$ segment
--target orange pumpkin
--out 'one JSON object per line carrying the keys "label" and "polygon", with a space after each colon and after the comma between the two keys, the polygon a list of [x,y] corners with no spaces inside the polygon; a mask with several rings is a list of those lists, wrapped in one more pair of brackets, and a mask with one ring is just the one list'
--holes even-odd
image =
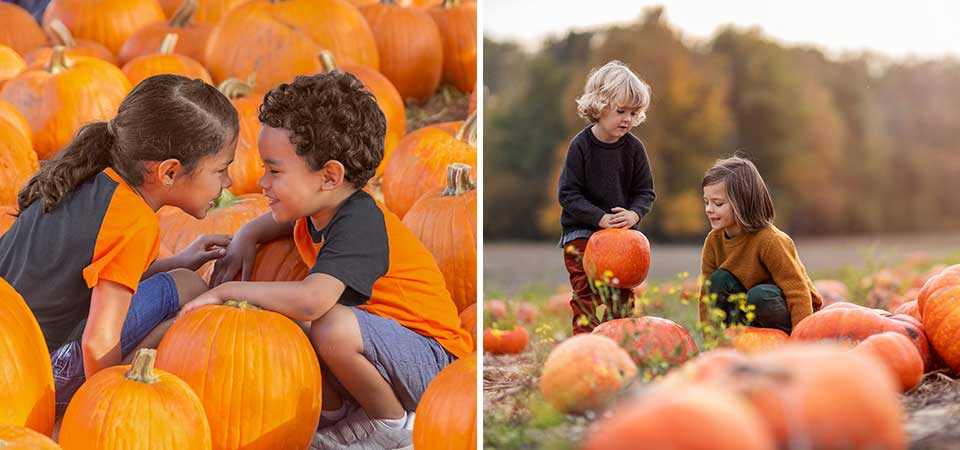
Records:
{"label": "orange pumpkin", "polygon": [[165,15],[157,0],[52,0],[43,14],[43,25],[47,26],[54,20],[59,19],[73,32],[74,36],[99,42],[109,49],[113,54],[117,54],[125,41],[137,31],[148,25],[165,20]]}
{"label": "orange pumpkin", "polygon": [[406,109],[400,94],[390,81],[379,72],[366,66],[355,64],[350,64],[340,67],[336,63],[332,52],[324,49],[321,53],[321,62],[325,71],[341,71],[355,75],[376,98],[379,105],[385,116],[387,127],[384,145],[384,157],[376,171],[375,176],[382,174],[386,162],[401,139],[406,133]]}
{"label": "orange pumpkin", "polygon": [[16,219],[16,215],[18,212],[18,208],[14,206],[4,205],[6,206],[0,206],[0,235],[4,234],[12,226]]}
{"label": "orange pumpkin", "polygon": [[854,350],[869,354],[879,359],[887,367],[891,370],[899,384],[901,392],[905,392],[920,384],[923,377],[924,365],[919,353],[911,341],[901,334],[894,332],[885,332],[870,336],[857,345]]}
{"label": "orange pumpkin", "polygon": [[[396,2],[399,6],[424,8],[441,4],[443,0],[397,0]],[[382,0],[348,0],[353,4],[357,6],[361,6],[375,4]],[[463,0],[467,3],[476,3],[476,0]]]}
{"label": "orange pumpkin", "polygon": [[66,58],[62,47],[58,47],[53,53],[46,67],[28,70],[6,83],[0,94],[0,98],[12,104],[27,120],[32,131],[32,142],[40,160],[50,158],[71,140],[76,131],[85,123],[109,120],[115,116],[120,104],[131,89],[130,84],[123,72],[109,63],[95,58]]}
{"label": "orange pumpkin", "polygon": [[446,187],[428,191],[414,204],[403,218],[403,222],[426,247],[434,257],[443,274],[447,287],[459,311],[476,302],[477,256],[476,222],[477,206],[476,184],[471,178],[471,167],[465,164],[455,163],[448,166],[448,178]]}
{"label": "orange pumpkin", "polygon": [[476,36],[477,32],[477,5],[473,3],[465,3],[458,0],[444,0],[442,4],[429,8],[428,11],[439,28],[443,50],[443,80],[453,85],[464,94],[475,89],[477,74],[476,54],[477,50]]}
{"label": "orange pumpkin", "polygon": [[477,305],[475,302],[460,312],[459,316],[461,320],[461,328],[462,328],[470,332],[473,342],[473,350],[475,351],[478,345],[477,334],[477,323],[478,319],[477,314]]}
{"label": "orange pumpkin", "polygon": [[47,41],[43,31],[30,14],[21,7],[11,3],[0,2],[0,45],[11,47],[19,54],[23,55],[35,48],[45,45]]}
{"label": "orange pumpkin", "polygon": [[637,375],[638,369],[627,352],[611,339],[605,336],[592,334],[579,334],[560,342],[549,354],[544,364],[540,381],[540,389],[544,399],[559,411],[567,413],[599,409],[616,397],[625,386]]}
{"label": "orange pumpkin", "polygon": [[492,318],[497,319],[502,319],[506,317],[507,311],[506,305],[503,300],[495,299],[489,299],[484,302],[484,310],[490,312]]}
{"label": "orange pumpkin", "polygon": [[730,345],[739,350],[748,353],[768,351],[781,346],[789,341],[789,335],[778,329],[753,327],[739,326],[724,329],[724,336],[730,340]]}
{"label": "orange pumpkin", "polygon": [[167,22],[157,23],[143,27],[126,40],[119,52],[119,59],[121,66],[137,57],[152,54],[160,47],[164,39],[170,32],[178,35],[178,42],[174,51],[178,54],[186,56],[203,65],[204,63],[206,45],[213,27],[210,23],[192,23],[198,7],[198,0],[186,0]]}
{"label": "orange pumpkin", "polygon": [[341,64],[361,64],[376,69],[380,68],[380,59],[372,33],[358,10],[344,0],[252,0],[233,9],[215,26],[210,35],[205,55],[206,65],[217,82],[233,77],[245,79],[254,74],[258,89],[269,90],[282,83],[291,82],[296,75],[317,73],[323,70],[317,56],[323,48],[331,50]]}
{"label": "orange pumpkin", "polygon": [[[26,119],[13,105],[6,101],[0,100],[0,121],[5,121],[14,127],[30,142],[32,134],[29,124]],[[32,141],[30,145],[32,149]]]}
{"label": "orange pumpkin", "polygon": [[697,351],[696,343],[684,327],[668,319],[650,316],[645,317],[616,319],[602,323],[593,330],[593,334],[604,335],[621,345],[631,356],[634,362],[641,366],[648,365],[651,361],[665,362],[671,365],[678,365],[695,355]]}
{"label": "orange pumpkin", "polygon": [[390,80],[404,99],[410,98],[422,103],[429,99],[438,88],[443,72],[443,46],[439,29],[428,13],[418,8],[407,8],[398,6],[391,0],[385,0],[381,3],[360,7],[373,33],[380,56],[379,70]]}
{"label": "orange pumpkin", "polygon": [[224,305],[201,307],[180,317],[165,334],[158,348],[157,367],[177,375],[197,392],[210,424],[214,450],[241,449],[250,450],[301,450],[308,447],[318,424],[321,406],[321,373],[315,351],[301,327],[285,316],[248,305],[244,302],[228,302]]}
{"label": "orange pumpkin", "polygon": [[698,450],[772,450],[776,448],[772,437],[764,428],[764,421],[749,403],[726,391],[697,386],[687,386],[683,388],[656,387],[639,398],[632,398],[617,407],[608,415],[593,424],[583,444],[579,448],[583,450],[633,450],[638,448]]}
{"label": "orange pumpkin", "polygon": [[919,321],[922,321],[919,310],[918,303],[915,299],[912,301],[906,302],[897,307],[892,313],[896,315],[900,314],[907,315],[913,317]]}
{"label": "orange pumpkin", "polygon": [[1,89],[6,81],[17,76],[26,68],[26,64],[19,54],[12,48],[4,45],[0,45],[0,87]]}
{"label": "orange pumpkin", "polygon": [[211,446],[211,430],[202,403],[189,385],[175,375],[162,370],[154,370],[156,349],[140,349],[130,365],[108,367],[96,373],[83,384],[73,397],[64,416],[60,433],[60,443],[68,449],[131,450],[147,449],[166,450],[209,450]]}
{"label": "orange pumpkin", "polygon": [[924,306],[928,297],[943,288],[956,285],[960,285],[960,265],[953,265],[927,280],[923,285],[917,297],[918,308],[922,317],[924,311]]}
{"label": "orange pumpkin", "polygon": [[539,312],[537,307],[531,303],[521,302],[514,306],[514,315],[520,323],[531,325],[535,323]]}
{"label": "orange pumpkin", "polygon": [[192,79],[198,78],[209,84],[213,84],[213,80],[205,68],[199,63],[187,56],[173,53],[178,41],[178,35],[170,32],[164,39],[157,54],[139,56],[128,62],[122,69],[132,85],[136,86],[143,80],[152,76],[162,74],[176,74],[185,76]]}
{"label": "orange pumpkin", "polygon": [[467,164],[475,169],[477,156],[476,137],[477,126],[475,113],[463,124],[453,137],[450,133],[450,123],[425,127],[406,136],[401,141],[386,164],[383,174],[382,187],[386,206],[402,219],[418,198],[431,189],[442,187],[446,184],[448,166],[455,162]]}
{"label": "orange pumpkin", "polygon": [[529,339],[529,332],[523,327],[518,325],[512,330],[501,330],[488,328],[484,330],[483,339],[483,351],[494,354],[517,354],[521,353],[526,349]]}
{"label": "orange pumpkin", "polygon": [[672,386],[687,385],[691,383],[699,383],[708,382],[729,370],[736,365],[747,360],[747,354],[730,348],[718,347],[704,352],[680,366],[670,370],[662,380],[662,384]]}
{"label": "orange pumpkin", "polygon": [[477,354],[474,352],[455,361],[442,370],[430,383],[424,392],[416,409],[416,419],[413,432],[413,445],[418,450],[477,450],[477,393],[476,389],[477,377]]}
{"label": "orange pumpkin", "polygon": [[650,266],[650,247],[649,242],[643,233],[632,229],[609,228],[598,231],[591,236],[584,251],[583,266],[586,273],[590,279],[619,288],[632,288],[637,286],[645,280]]}
{"label": "orange pumpkin", "polygon": [[39,164],[36,152],[31,148],[29,139],[23,136],[21,131],[14,125],[0,118],[0,205],[16,205],[19,192],[39,169]]}
{"label": "orange pumpkin", "polygon": [[[307,276],[310,268],[303,263],[295,244],[292,238],[281,238],[258,246],[255,259],[250,274],[249,281],[301,281]],[[207,264],[201,271],[201,277],[208,282],[214,268],[213,264]],[[240,280],[242,273],[237,273],[235,280]]]}
{"label": "orange pumpkin", "polygon": [[[229,11],[247,0],[198,0],[194,18],[196,22],[207,24],[215,24]],[[160,0],[160,3],[168,17],[171,17],[188,2],[185,0]]]}
{"label": "orange pumpkin", "polygon": [[228,167],[228,172],[232,181],[230,192],[236,195],[260,193],[262,191],[258,184],[264,172],[258,149],[258,137],[262,125],[258,118],[262,97],[258,95],[251,95],[253,89],[251,85],[235,78],[230,78],[221,83],[218,89],[229,99],[237,111],[239,120],[239,132],[237,146],[233,163]]}
{"label": "orange pumpkin", "polygon": [[951,369],[958,370],[960,366],[960,342],[957,338],[957,331],[960,327],[960,285],[948,285],[926,296],[926,299],[921,311],[923,328],[931,344],[936,352]]}
{"label": "orange pumpkin", "polygon": [[49,436],[53,430],[55,409],[55,401],[53,375],[48,349],[41,330],[31,311],[19,293],[4,280],[0,278],[0,374],[0,396],[3,400],[3,406],[0,410],[0,423],[26,427]]}
{"label": "orange pumpkin", "polygon": [[0,448],[7,450],[61,450],[60,446],[50,438],[28,428],[15,425],[0,423]]}
{"label": "orange pumpkin", "polygon": [[112,64],[116,64],[117,60],[113,53],[100,43],[87,39],[76,39],[64,23],[58,20],[53,20],[46,27],[46,32],[52,45],[39,47],[32,50],[24,55],[25,62],[29,65],[39,61],[48,61],[55,47],[62,46],[66,48],[65,53],[68,57],[93,57],[101,59]]}

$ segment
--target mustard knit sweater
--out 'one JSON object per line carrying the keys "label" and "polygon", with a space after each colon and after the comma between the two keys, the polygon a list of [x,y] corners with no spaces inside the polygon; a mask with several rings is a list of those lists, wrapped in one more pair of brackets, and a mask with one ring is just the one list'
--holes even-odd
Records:
{"label": "mustard knit sweater", "polygon": [[[772,224],[756,232],[745,232],[733,238],[727,238],[722,230],[712,230],[705,240],[702,255],[701,271],[705,281],[716,269],[724,269],[732,273],[747,290],[759,284],[775,284],[783,291],[794,328],[799,321],[821,308],[822,298],[815,288],[798,256],[794,243],[790,237]],[[705,303],[700,302],[700,317],[703,322],[708,315]],[[703,298],[705,291],[702,287],[698,300]]]}

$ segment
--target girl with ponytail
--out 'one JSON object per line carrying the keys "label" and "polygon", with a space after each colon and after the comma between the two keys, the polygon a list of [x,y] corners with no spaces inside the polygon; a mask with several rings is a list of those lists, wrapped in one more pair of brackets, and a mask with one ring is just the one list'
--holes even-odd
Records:
{"label": "girl with ponytail", "polygon": [[231,237],[223,235],[202,235],[179,255],[159,260],[160,232],[156,211],[166,205],[177,207],[198,219],[204,217],[221,191],[232,184],[226,169],[233,159],[239,129],[237,111],[217,89],[200,81],[174,75],[159,75],[142,81],[124,99],[114,120],[85,125],[56,157],[46,163],[18,194],[19,216],[10,229],[0,237],[0,275],[22,295],[38,321],[51,354],[59,417],[84,378],[125,360],[140,346],[155,346],[181,306],[206,290],[206,285],[193,271],[206,262],[221,257]]}

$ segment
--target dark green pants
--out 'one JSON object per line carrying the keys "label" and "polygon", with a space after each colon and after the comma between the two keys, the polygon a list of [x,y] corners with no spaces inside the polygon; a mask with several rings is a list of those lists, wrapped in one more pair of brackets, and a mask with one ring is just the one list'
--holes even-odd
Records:
{"label": "dark green pants", "polygon": [[[783,292],[779,287],[773,284],[759,284],[747,290],[743,285],[732,273],[724,269],[719,269],[709,276],[710,284],[708,288],[708,293],[717,295],[715,307],[722,309],[726,314],[725,325],[743,324],[758,327],[779,329],[789,334],[792,329],[792,323]],[[745,294],[745,303],[748,310],[752,310],[755,317],[748,323],[747,312],[742,310],[739,299],[729,299],[735,294]]]}

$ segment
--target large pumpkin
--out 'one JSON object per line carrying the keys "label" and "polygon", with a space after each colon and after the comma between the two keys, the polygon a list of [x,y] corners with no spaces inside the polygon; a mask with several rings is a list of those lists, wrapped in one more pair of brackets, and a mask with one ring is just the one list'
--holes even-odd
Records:
{"label": "large pumpkin", "polygon": [[29,66],[39,61],[48,61],[55,47],[61,46],[65,48],[64,54],[68,57],[92,57],[101,59],[112,64],[116,64],[117,60],[113,53],[103,45],[93,40],[75,38],[65,24],[58,20],[53,20],[46,27],[51,45],[36,48],[25,54],[24,59]]}
{"label": "large pumpkin", "polygon": [[35,48],[45,45],[47,41],[43,31],[30,14],[21,7],[11,3],[0,2],[0,45],[11,47],[19,54],[23,55]]}
{"label": "large pumpkin", "polygon": [[640,448],[686,450],[772,450],[776,448],[771,435],[764,428],[763,420],[750,404],[726,391],[696,386],[687,386],[675,389],[660,387],[654,388],[639,397],[627,400],[613,410],[611,414],[594,423],[580,450],[632,450]]}
{"label": "large pumpkin", "polygon": [[927,280],[922,286],[917,298],[918,308],[922,317],[924,308],[927,298],[931,295],[945,287],[960,285],[960,265],[955,265],[947,268]]}
{"label": "large pumpkin", "polygon": [[[198,23],[213,24],[217,23],[225,14],[238,5],[247,0],[197,0],[196,12],[194,18]],[[168,17],[172,16],[187,3],[188,0],[160,0],[160,3]]]}
{"label": "large pumpkin", "polygon": [[315,351],[303,330],[290,319],[280,314],[249,306],[244,302],[229,302],[225,305],[201,307],[180,317],[165,334],[158,349],[157,367],[175,374],[191,386],[200,398],[210,424],[214,450],[240,449],[249,450],[301,450],[308,447],[317,428],[321,406],[321,373]]}
{"label": "large pumpkin", "polygon": [[32,148],[32,141],[31,143],[32,133],[29,124],[26,119],[13,105],[6,101],[0,100],[0,121],[4,121],[15,127],[27,140]]}
{"label": "large pumpkin", "polygon": [[517,325],[513,330],[485,329],[483,335],[483,351],[495,354],[518,354],[523,352],[526,348],[528,343],[529,337],[528,331],[523,326]]}
{"label": "large pumpkin", "polygon": [[39,169],[39,165],[36,152],[31,148],[29,139],[23,136],[21,131],[10,122],[0,119],[0,205],[17,205],[17,195],[27,182]]}
{"label": "large pumpkin", "polygon": [[4,83],[8,80],[13,78],[20,74],[26,67],[25,61],[15,50],[8,46],[0,45],[0,88],[2,88]]}
{"label": "large pumpkin", "polygon": [[[309,269],[303,262],[292,238],[282,238],[259,245],[256,251],[256,256],[249,277],[248,281],[301,281],[308,275]],[[214,268],[214,264],[207,264],[201,271],[201,277],[208,282]],[[235,280],[240,280],[242,273],[237,273]]]}
{"label": "large pumpkin", "polygon": [[173,50],[178,54],[186,56],[203,65],[204,63],[206,45],[213,25],[204,23],[192,23],[198,7],[198,0],[186,0],[167,22],[155,23],[142,28],[128,38],[119,51],[119,60],[121,65],[126,63],[137,57],[152,54],[160,47],[166,35],[172,33],[178,35],[177,47]]}
{"label": "large pumpkin", "polygon": [[380,59],[372,33],[358,10],[344,0],[252,0],[233,9],[216,25],[211,33],[205,54],[206,65],[217,83],[231,77],[246,79],[254,73],[257,90],[266,91],[286,82],[291,82],[297,75],[321,72],[322,67],[317,57],[322,49],[331,50],[341,64],[361,64],[379,70]]}
{"label": "large pumpkin", "polygon": [[453,123],[446,123],[429,126],[413,132],[403,138],[386,164],[383,174],[382,186],[385,205],[402,219],[420,196],[433,189],[445,186],[447,178],[447,167],[451,164],[457,162],[469,165],[475,169],[477,156],[476,139],[477,124],[475,113],[452,135],[449,130]]}
{"label": "large pumpkin", "polygon": [[7,82],[0,94],[0,98],[12,104],[27,120],[32,131],[32,142],[40,160],[49,159],[71,140],[76,131],[83,125],[92,122],[110,120],[115,116],[120,104],[132,87],[123,72],[109,63],[95,58],[66,58],[61,47],[57,47],[45,67],[27,70],[15,78]]}
{"label": "large pumpkin", "polygon": [[641,232],[632,229],[610,228],[595,232],[590,238],[584,251],[582,264],[589,279],[620,288],[632,288],[637,286],[645,280],[650,266],[650,245],[646,237]]}
{"label": "large pumpkin", "polygon": [[444,368],[429,384],[424,392],[416,409],[416,419],[413,432],[413,444],[417,450],[475,450],[477,446],[476,426],[477,422],[477,354],[475,352],[461,358]]}
{"label": "large pumpkin", "polygon": [[955,285],[944,287],[926,296],[921,312],[923,327],[930,342],[936,352],[950,368],[956,370],[960,369],[960,342],[957,338],[957,330],[960,330],[960,285]]}
{"label": "large pumpkin", "polygon": [[600,408],[616,397],[620,392],[637,374],[638,370],[630,355],[611,339],[605,336],[590,334],[578,334],[559,343],[549,354],[544,364],[540,381],[540,390],[545,400],[560,412],[582,412]]}
{"label": "large pumpkin", "polygon": [[473,340],[473,350],[476,350],[478,345],[477,332],[477,325],[478,317],[477,304],[475,303],[462,310],[459,315],[461,322],[461,327],[469,332]]}
{"label": "large pumpkin", "polygon": [[406,110],[402,98],[397,90],[390,81],[383,74],[369,67],[357,64],[337,65],[332,52],[325,50],[321,52],[321,62],[325,71],[340,71],[354,74],[376,98],[378,104],[385,116],[387,127],[384,143],[384,155],[381,163],[376,170],[375,176],[382,174],[386,162],[401,139],[406,133]]}
{"label": "large pumpkin", "polygon": [[61,450],[60,446],[50,438],[28,428],[10,424],[0,423],[0,448],[7,450]]}
{"label": "large pumpkin", "polygon": [[671,320],[659,317],[645,316],[646,317],[615,319],[602,323],[593,330],[593,334],[604,335],[621,345],[631,356],[636,364],[642,367],[654,363],[660,363],[665,362],[671,365],[678,365],[692,357],[697,353],[697,345],[686,329]]}
{"label": "large pumpkin", "polygon": [[863,352],[877,358],[887,366],[894,375],[902,392],[906,392],[919,384],[923,377],[924,365],[919,353],[911,341],[901,334],[894,332],[884,332],[870,336],[861,342],[855,347],[855,351]]}
{"label": "large pumpkin", "polygon": [[394,0],[384,0],[380,3],[361,7],[364,16],[372,29],[380,56],[379,70],[390,80],[404,99],[411,98],[422,103],[429,99],[438,88],[443,72],[443,47],[439,29],[428,13],[420,9],[397,6]]}
{"label": "large pumpkin", "polygon": [[130,365],[108,367],[96,373],[83,384],[71,400],[62,422],[59,441],[65,450],[80,449],[115,450],[211,450],[211,430],[202,403],[189,385],[175,375],[162,370],[154,370],[156,349],[140,349]]}
{"label": "large pumpkin", "polygon": [[157,53],[148,55],[139,56],[126,63],[122,69],[132,85],[135,86],[143,80],[152,76],[163,74],[177,74],[193,79],[199,78],[208,84],[214,84],[211,76],[202,65],[188,56],[173,53],[178,41],[178,35],[170,32],[164,39]]}
{"label": "large pumpkin", "polygon": [[476,225],[477,205],[476,184],[471,178],[471,166],[454,162],[448,168],[447,186],[426,192],[410,209],[404,217],[403,222],[426,247],[434,257],[443,274],[447,288],[460,311],[477,301],[476,290],[477,269],[476,264],[477,252]]}
{"label": "large pumpkin", "polygon": [[51,0],[44,13],[43,22],[45,27],[54,20],[60,20],[71,30],[76,37],[97,41],[109,49],[113,54],[117,54],[125,41],[137,31],[148,25],[165,20],[165,15],[157,0]]}
{"label": "large pumpkin", "polygon": [[477,50],[476,36],[477,32],[477,3],[468,3],[457,0],[444,0],[442,4],[429,8],[428,11],[437,25],[440,33],[443,50],[443,80],[454,85],[457,89],[464,93],[475,91],[477,72],[476,56]]}
{"label": "large pumpkin", "polygon": [[49,436],[53,430],[55,409],[55,400],[53,374],[47,346],[40,328],[31,311],[19,293],[4,280],[0,278],[0,396],[3,406],[0,410],[0,423],[24,426],[38,432]]}

